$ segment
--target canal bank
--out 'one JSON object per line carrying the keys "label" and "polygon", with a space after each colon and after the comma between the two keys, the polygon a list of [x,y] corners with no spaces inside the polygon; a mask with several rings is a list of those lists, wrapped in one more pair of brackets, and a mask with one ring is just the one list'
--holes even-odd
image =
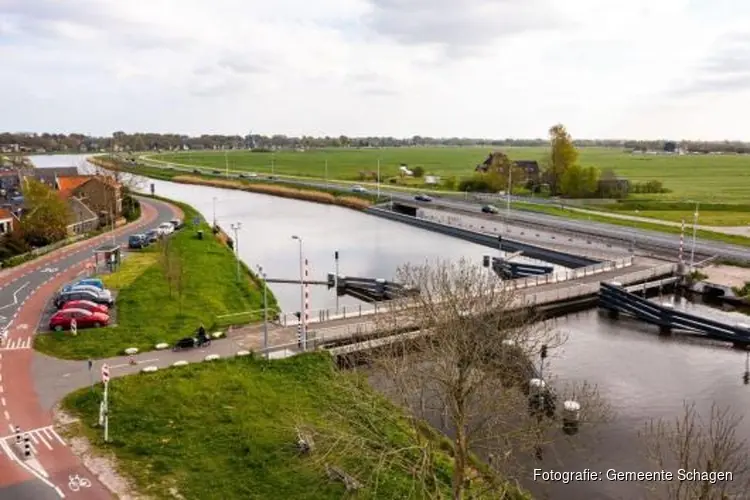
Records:
{"label": "canal bank", "polygon": [[[681,413],[683,400],[693,401],[702,413],[707,412],[714,401],[741,414],[750,412],[748,388],[742,384],[745,355],[730,348],[680,336],[661,339],[652,327],[624,318],[616,322],[593,309],[553,320],[549,324],[567,335],[567,341],[562,347],[550,351],[549,368],[560,383],[586,381],[597,386],[613,408],[616,419],[598,427],[585,450],[565,452],[562,465],[551,454],[545,457],[544,467],[565,470],[614,467],[626,471],[652,470],[653,466],[644,459],[638,434],[649,418],[675,418]],[[318,205],[242,192],[154,181],[156,193],[193,204],[209,221],[214,214],[225,225],[241,220],[240,255],[248,265],[262,264],[270,277],[298,277],[298,247],[290,235],[303,235],[305,252],[311,260],[311,275],[317,279],[334,269],[333,250],[339,249],[341,274],[390,278],[397,267],[406,262],[420,263],[433,258],[456,259],[463,256],[479,262],[488,249],[429,232],[332,206]],[[644,485],[634,482],[597,481],[592,483],[553,484],[553,499],[610,498],[640,498]],[[273,285],[272,289],[285,310],[295,310],[299,301],[299,287],[294,285]],[[311,287],[317,307],[335,307],[335,297],[324,288]],[[745,420],[738,429],[738,436],[750,438],[750,422]],[[546,488],[529,477],[523,482],[540,490],[539,499]],[[689,305],[696,312],[708,314],[718,313],[696,305]]]}

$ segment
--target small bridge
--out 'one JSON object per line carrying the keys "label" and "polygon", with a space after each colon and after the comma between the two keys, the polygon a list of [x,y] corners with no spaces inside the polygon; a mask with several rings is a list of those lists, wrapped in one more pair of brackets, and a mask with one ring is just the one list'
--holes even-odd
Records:
{"label": "small bridge", "polygon": [[290,279],[268,278],[264,281],[268,283],[289,284],[302,284],[327,286],[330,289],[335,288],[338,295],[348,295],[368,303],[394,299],[400,296],[402,296],[417,292],[407,289],[402,285],[388,280],[377,278],[368,278],[344,276],[329,273],[326,280],[313,280],[301,281],[298,279]]}
{"label": "small bridge", "polygon": [[675,330],[683,331],[690,334],[702,336],[710,339],[732,343],[736,348],[747,349],[750,344],[750,325],[742,324],[730,325],[711,319],[681,311],[675,310],[673,304],[659,304],[637,295],[633,291],[637,290],[638,286],[627,288],[616,282],[605,283],[601,282],[599,296],[599,304],[602,309],[608,310],[611,317],[616,318],[622,313],[627,314],[647,323],[658,326],[661,335],[670,335]]}

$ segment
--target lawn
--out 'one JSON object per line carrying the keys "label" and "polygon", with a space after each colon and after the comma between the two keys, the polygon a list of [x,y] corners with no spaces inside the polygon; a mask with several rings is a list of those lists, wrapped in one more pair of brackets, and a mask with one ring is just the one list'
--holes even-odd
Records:
{"label": "lawn", "polygon": [[[116,379],[110,385],[110,444],[103,443],[101,430],[91,425],[97,421],[101,387],[94,392],[87,388],[67,396],[62,406],[82,419],[76,432],[85,434],[97,448],[110,451],[117,457],[122,474],[131,479],[141,494],[159,500],[175,499],[338,499],[346,497],[344,486],[326,478],[325,463],[339,467],[365,485],[356,498],[418,498],[411,489],[415,484],[407,471],[416,461],[416,431],[408,425],[402,413],[353,374],[336,372],[327,353],[314,353],[272,362],[248,357],[205,363]],[[449,499],[452,461],[444,450],[450,450],[450,443],[424,427],[420,435],[433,444],[431,456],[436,489]],[[304,428],[316,447],[311,455],[300,455],[296,448],[296,427]],[[515,492],[513,498],[526,498]],[[380,464],[379,457],[390,457]]]}
{"label": "lawn", "polygon": [[[226,160],[231,170],[243,170],[264,173],[274,173],[282,175],[324,177],[326,160],[328,164],[328,175],[330,179],[358,180],[360,171],[375,172],[380,158],[382,178],[397,176],[399,164],[404,163],[411,167],[422,166],[429,175],[470,177],[476,165],[482,162],[493,147],[483,147],[445,147],[361,149],[333,148],[297,152],[255,153],[247,151],[231,151],[226,154]],[[659,180],[673,192],[660,195],[645,195],[649,199],[710,201],[722,203],[746,203],[750,196],[750,155],[635,155],[613,148],[580,148],[580,162],[585,166],[593,165],[603,169],[612,168],[616,173],[633,181]],[[225,167],[225,153],[205,151],[153,155],[152,158],[163,161],[214,168],[223,172]],[[544,161],[549,149],[541,147],[496,148],[507,153],[511,158]]]}
{"label": "lawn", "polygon": [[[203,220],[198,228],[189,225],[162,242],[147,249],[128,253],[120,269],[113,274],[101,276],[107,285],[116,291],[117,325],[103,329],[82,330],[74,337],[65,332],[40,335],[36,338],[35,349],[60,358],[73,359],[99,358],[119,355],[127,347],[136,347],[143,351],[152,350],[158,342],[171,343],[190,334],[202,323],[209,329],[216,322],[216,316],[262,309],[262,291],[248,273],[244,272],[240,283],[236,279],[236,262],[232,251],[214,237],[208,224]],[[185,220],[192,221],[198,212],[188,206],[179,203],[184,212]],[[196,228],[204,231],[204,240],[199,240],[196,236]],[[269,298],[269,307],[276,307],[272,293]]]}

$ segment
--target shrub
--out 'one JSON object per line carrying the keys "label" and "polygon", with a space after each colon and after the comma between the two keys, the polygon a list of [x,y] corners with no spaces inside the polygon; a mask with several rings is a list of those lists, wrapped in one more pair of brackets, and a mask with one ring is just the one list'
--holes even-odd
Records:
{"label": "shrub", "polygon": [[416,178],[422,178],[425,174],[425,169],[421,166],[417,166],[412,169],[413,176]]}

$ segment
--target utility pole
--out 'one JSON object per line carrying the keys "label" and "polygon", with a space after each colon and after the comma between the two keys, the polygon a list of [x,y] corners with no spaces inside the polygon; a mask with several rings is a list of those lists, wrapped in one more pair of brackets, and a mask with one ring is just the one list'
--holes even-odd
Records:
{"label": "utility pole", "polygon": [[267,288],[266,275],[263,271],[262,266],[257,266],[258,271],[260,276],[263,281],[263,308],[264,314],[263,337],[263,347],[264,357],[269,358],[268,347],[268,316],[267,293]]}
{"label": "utility pole", "polygon": [[238,232],[242,226],[241,222],[231,223],[231,226],[230,226],[234,233],[234,248],[236,260],[236,277],[238,284],[240,281],[240,268],[239,245]]}
{"label": "utility pole", "polygon": [[377,162],[377,199],[379,202],[380,194],[380,159],[378,159]]}
{"label": "utility pole", "polygon": [[697,201],[694,215],[693,230],[691,250],[690,267],[690,272],[693,272],[696,237],[698,221],[699,213],[699,204]]}
{"label": "utility pole", "polygon": [[328,161],[326,158],[325,163],[325,182],[327,189],[328,187]]}
{"label": "utility pole", "polygon": [[506,218],[509,219],[510,215],[511,198],[512,180],[512,165],[508,165],[508,178],[507,193],[506,214]]}
{"label": "utility pole", "polygon": [[302,350],[307,351],[307,327],[306,314],[307,310],[305,298],[305,293],[304,270],[305,266],[303,252],[303,241],[301,237],[294,235],[293,234],[292,239],[297,240],[299,244],[299,258],[300,280],[300,318],[301,332]]}
{"label": "utility pole", "polygon": [[228,152],[229,151],[225,150],[225,177],[228,178],[229,176],[229,169],[228,156]]}

